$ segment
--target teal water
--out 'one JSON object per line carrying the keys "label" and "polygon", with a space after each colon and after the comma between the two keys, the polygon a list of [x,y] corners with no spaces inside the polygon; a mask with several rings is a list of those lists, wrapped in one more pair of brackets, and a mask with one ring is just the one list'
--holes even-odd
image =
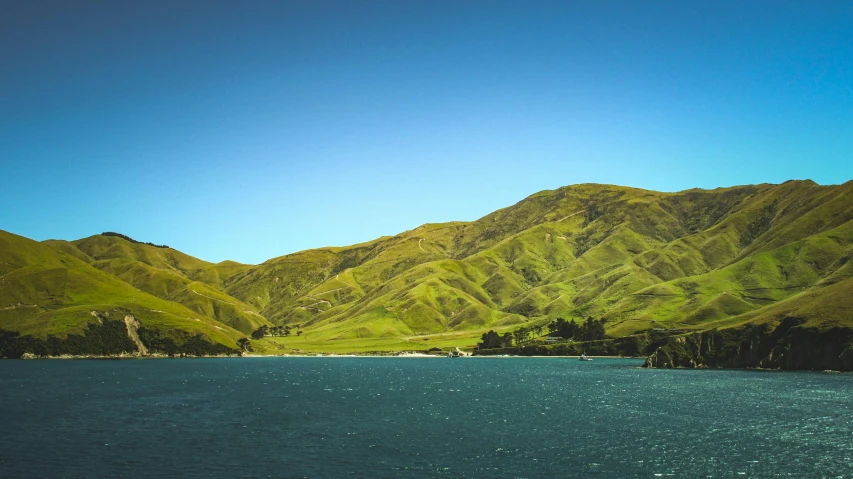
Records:
{"label": "teal water", "polygon": [[473,477],[539,478],[722,477],[853,477],[853,374],[695,370],[645,370],[639,360],[599,359],[588,363],[566,358],[467,358],[463,359],[373,358],[245,358],[241,359],[82,361],[0,361],[0,478],[59,477],[306,477],[310,478]]}

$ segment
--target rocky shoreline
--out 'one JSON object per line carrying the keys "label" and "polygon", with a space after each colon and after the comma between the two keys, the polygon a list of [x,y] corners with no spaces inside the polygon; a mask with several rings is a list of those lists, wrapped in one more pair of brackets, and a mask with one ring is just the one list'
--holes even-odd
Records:
{"label": "rocky shoreline", "polygon": [[846,372],[853,371],[853,329],[839,327],[823,330],[805,327],[802,320],[795,318],[787,318],[774,328],[767,325],[749,325],[744,327],[709,331],[674,338],[647,357],[644,367],[653,368],[750,368],[792,370],[830,370]]}

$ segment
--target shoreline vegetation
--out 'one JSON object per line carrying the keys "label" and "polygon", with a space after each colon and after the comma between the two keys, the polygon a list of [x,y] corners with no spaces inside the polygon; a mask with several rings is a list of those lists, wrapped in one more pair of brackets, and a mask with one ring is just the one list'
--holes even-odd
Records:
{"label": "shoreline vegetation", "polygon": [[[234,355],[186,356],[182,357],[162,355],[150,355],[144,356],[128,355],[106,356],[84,355],[75,356],[71,355],[41,357],[29,355],[18,359],[25,360],[136,360],[159,359],[221,359],[225,358],[234,359],[269,358],[316,358],[320,357],[327,358],[429,358],[441,359],[447,357],[439,355],[394,353],[380,354],[341,354],[331,353],[329,354],[287,354],[271,355],[267,354],[259,355],[252,354]],[[528,358],[551,359],[578,359],[580,356],[532,356],[510,355],[483,356],[468,356],[468,358],[488,359],[505,358]],[[639,356],[635,357],[617,356],[593,356],[587,355],[586,357],[596,359],[633,359],[638,360],[646,358]]]}
{"label": "shoreline vegetation", "polygon": [[647,357],[643,367],[651,368],[734,369],[747,368],[774,370],[853,371],[853,328],[844,327],[820,328],[811,327],[801,318],[788,317],[775,326],[767,324],[749,324],[740,327],[689,333],[669,334],[665,332],[602,340],[551,345],[539,344],[478,351],[477,355],[510,354],[526,356],[565,356],[585,353],[590,356],[611,355],[622,357]]}
{"label": "shoreline vegetation", "polygon": [[[532,343],[488,349],[478,348],[463,354],[475,357],[535,357],[576,358],[583,354],[593,358],[645,358],[644,368],[738,369],[838,371],[845,372],[853,371],[853,329],[841,327],[824,330],[806,327],[801,319],[788,318],[775,327],[764,324],[684,334],[650,333],[620,338],[607,338],[590,341],[566,342],[556,344]],[[128,321],[107,320],[99,324],[90,325],[82,335],[69,335],[64,340],[53,336],[40,339],[0,330],[0,357],[27,359],[123,359],[265,357],[446,357],[453,349],[433,348],[429,350],[371,351],[342,353],[295,351],[280,354],[256,353],[223,347],[198,336],[190,337],[180,346]],[[132,341],[129,333],[132,323],[136,325],[137,342]]]}
{"label": "shoreline vegetation", "polygon": [[98,322],[89,323],[80,334],[67,334],[64,338],[54,335],[49,335],[43,338],[32,336],[24,336],[17,332],[0,329],[0,358],[112,358],[135,357],[184,357],[225,356],[240,355],[241,351],[212,341],[200,334],[191,335],[183,332],[172,331],[169,336],[163,335],[159,330],[142,327],[132,315],[128,315],[122,320],[112,320],[101,317]]}

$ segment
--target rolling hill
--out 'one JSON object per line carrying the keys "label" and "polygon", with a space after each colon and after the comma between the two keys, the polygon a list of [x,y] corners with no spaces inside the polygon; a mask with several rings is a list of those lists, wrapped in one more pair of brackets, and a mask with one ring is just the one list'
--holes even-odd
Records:
{"label": "rolling hill", "polygon": [[[102,351],[134,353],[150,350],[156,352],[160,344],[167,353],[180,353],[185,346],[197,352],[224,352],[226,348],[236,348],[236,340],[243,336],[241,332],[176,302],[163,299],[136,288],[109,273],[99,270],[76,256],[57,248],[0,230],[0,328],[5,332],[0,340],[0,353],[7,355],[16,335],[46,340],[37,347],[52,351],[85,354],[97,354]],[[99,340],[85,341],[90,332],[97,337],[115,329],[106,328],[115,323],[128,332],[118,339],[124,341],[114,348]],[[65,344],[71,339],[84,344],[78,348]],[[134,336],[140,337],[147,345],[139,347]]]}
{"label": "rolling hill", "polygon": [[[658,329],[696,331],[753,324],[776,325],[792,315],[806,319],[810,327],[851,326],[853,234],[853,182],[823,187],[808,180],[667,193],[588,183],[540,192],[473,222],[427,224],[410,231],[352,246],[320,248],[273,258],[261,264],[207,263],[169,248],[139,243],[117,236],[98,235],[75,241],[30,242],[6,233],[1,254],[17,258],[0,272],[0,282],[17,278],[17,294],[0,285],[0,308],[23,304],[58,314],[70,305],[56,287],[44,289],[39,285],[59,283],[62,268],[83,271],[114,288],[90,281],[90,294],[109,304],[116,288],[161,303],[227,329],[232,336],[213,340],[226,344],[264,324],[288,325],[304,334],[253,342],[259,351],[381,351],[472,344],[487,330],[506,332],[522,326],[546,324],[559,317],[604,320],[607,334],[616,338]],[[24,313],[21,306],[0,317],[0,328],[32,335],[63,331]],[[32,267],[44,276],[26,276]]]}
{"label": "rolling hill", "polygon": [[252,307],[226,294],[220,289],[223,282],[250,267],[232,262],[213,264],[205,262],[170,248],[135,242],[116,235],[97,235],[72,242],[49,240],[44,243],[72,255],[144,292],[185,306],[196,313],[216,320],[242,332],[247,335],[262,325],[271,324]]}
{"label": "rolling hill", "polygon": [[227,293],[259,308],[262,314],[276,322],[301,325],[313,340],[345,343],[396,338],[456,339],[493,329],[504,332],[525,323],[543,324],[559,317],[605,319],[609,335],[624,336],[655,328],[694,330],[736,325],[773,317],[765,311],[849,278],[853,230],[853,181],[839,186],[819,186],[809,181],[793,181],[778,185],[761,185],[667,193],[603,185],[579,185],[537,193],[510,207],[469,223],[428,224],[401,234],[350,247],[316,249],[272,259],[233,278],[225,286]]}

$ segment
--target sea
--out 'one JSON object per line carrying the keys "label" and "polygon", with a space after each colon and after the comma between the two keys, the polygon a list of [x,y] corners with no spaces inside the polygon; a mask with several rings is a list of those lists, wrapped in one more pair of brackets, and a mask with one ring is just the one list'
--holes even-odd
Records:
{"label": "sea", "polygon": [[7,478],[652,478],[853,478],[853,374],[740,370],[644,370],[639,359],[516,358],[288,357],[278,358],[0,361],[0,477]]}

